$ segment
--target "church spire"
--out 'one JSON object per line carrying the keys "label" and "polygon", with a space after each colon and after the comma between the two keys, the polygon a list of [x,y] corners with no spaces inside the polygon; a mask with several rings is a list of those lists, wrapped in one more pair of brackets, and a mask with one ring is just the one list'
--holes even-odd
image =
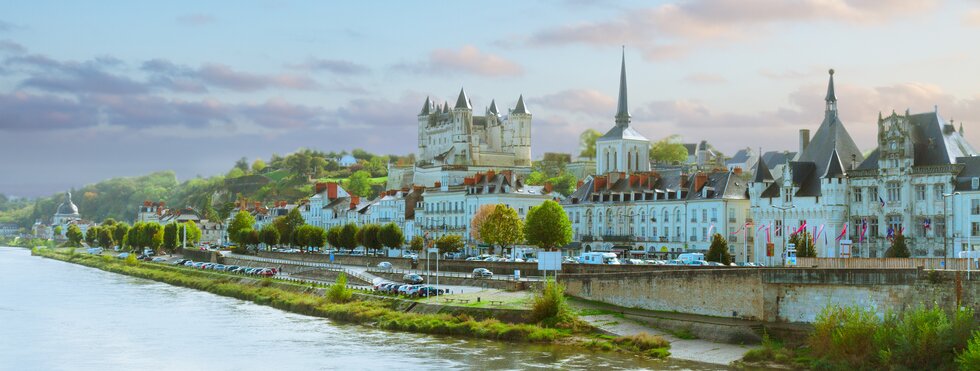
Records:
{"label": "church spire", "polygon": [[625,62],[625,47],[623,47],[622,61],[621,66],[621,73],[617,112],[615,118],[617,126],[628,127],[630,120],[630,115],[628,110],[627,93],[626,71]]}
{"label": "church spire", "polygon": [[827,92],[825,99],[826,105],[826,114],[830,115],[831,114],[836,115],[837,109],[837,99],[835,93],[833,76],[835,72],[834,69],[829,69],[829,76],[830,74]]}

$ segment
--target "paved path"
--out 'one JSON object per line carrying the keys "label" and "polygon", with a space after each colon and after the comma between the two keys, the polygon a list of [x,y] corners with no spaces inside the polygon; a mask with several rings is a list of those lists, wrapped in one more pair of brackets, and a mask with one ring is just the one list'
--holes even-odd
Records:
{"label": "paved path", "polygon": [[643,333],[661,336],[671,343],[671,358],[722,365],[728,365],[732,362],[741,359],[748,350],[754,348],[749,346],[725,344],[698,339],[687,340],[678,338],[668,333],[627,318],[607,314],[582,316],[583,320],[607,332],[620,336],[625,336]]}

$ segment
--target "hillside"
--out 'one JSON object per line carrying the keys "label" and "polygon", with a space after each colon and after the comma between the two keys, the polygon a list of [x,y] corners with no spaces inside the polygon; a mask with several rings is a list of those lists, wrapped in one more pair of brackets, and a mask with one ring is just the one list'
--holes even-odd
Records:
{"label": "hillside", "polygon": [[[363,178],[370,179],[362,196],[372,196],[382,189],[386,181],[388,162],[411,163],[413,156],[377,156],[358,149],[351,152],[358,162],[348,167],[340,167],[336,159],[348,153],[327,153],[303,149],[284,157],[274,154],[268,162],[259,159],[250,164],[242,157],[227,174],[205,178],[195,178],[180,183],[173,171],[158,172],[142,176],[114,178],[73,190],[73,199],[84,219],[99,221],[109,218],[130,222],[135,219],[138,206],[144,201],[162,201],[172,207],[195,207],[209,218],[225,218],[233,207],[234,201],[240,198],[264,202],[281,200],[295,202],[311,195],[314,182],[327,180],[346,181],[354,172],[364,172]],[[64,199],[64,194],[60,193],[30,201],[20,200],[13,202],[0,194],[0,222],[13,223],[28,228],[38,219],[48,222]]]}

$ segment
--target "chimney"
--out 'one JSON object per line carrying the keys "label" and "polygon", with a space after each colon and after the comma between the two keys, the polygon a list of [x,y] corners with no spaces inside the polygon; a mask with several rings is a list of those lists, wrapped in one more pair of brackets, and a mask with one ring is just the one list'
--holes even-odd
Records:
{"label": "chimney", "polygon": [[326,184],[327,198],[330,200],[336,199],[338,196],[338,184],[335,182],[331,182]]}
{"label": "chimney", "polygon": [[359,196],[351,196],[350,205],[350,209],[352,210],[356,208],[356,207],[359,203]]}
{"label": "chimney", "polygon": [[808,146],[810,141],[810,133],[809,129],[800,129],[799,136],[799,143],[800,153],[804,152]]}
{"label": "chimney", "polygon": [[733,170],[734,174],[738,176],[742,174],[742,170],[741,167],[736,166]]}
{"label": "chimney", "polygon": [[260,206],[261,208],[261,203],[259,201],[255,201],[254,204],[254,205],[257,210]]}
{"label": "chimney", "polygon": [[315,188],[314,193],[317,194],[318,194],[326,190],[327,184],[324,182],[318,182],[315,184]]}
{"label": "chimney", "polygon": [[852,154],[851,157],[851,170],[853,170],[857,168],[857,163],[856,154]]}
{"label": "chimney", "polygon": [[687,188],[688,186],[689,178],[688,174],[684,174],[682,173],[680,177],[680,188]]}
{"label": "chimney", "polygon": [[700,172],[695,175],[695,179],[694,190],[695,192],[699,192],[706,183],[707,181],[707,174],[703,173],[704,172]]}
{"label": "chimney", "polygon": [[488,182],[489,181],[494,177],[495,173],[495,171],[493,170],[488,170],[486,174],[487,178]]}

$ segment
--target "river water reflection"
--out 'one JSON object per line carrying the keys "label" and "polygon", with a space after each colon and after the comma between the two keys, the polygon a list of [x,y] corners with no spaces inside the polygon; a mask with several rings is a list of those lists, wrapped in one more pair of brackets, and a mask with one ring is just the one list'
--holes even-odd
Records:
{"label": "river water reflection", "polygon": [[562,369],[612,370],[617,369],[705,369],[709,366],[671,361],[663,362],[615,353],[593,352],[570,346],[538,346],[384,331],[290,313],[244,301],[33,256],[25,249],[0,246],[0,370],[300,370],[341,369],[345,370]]}

